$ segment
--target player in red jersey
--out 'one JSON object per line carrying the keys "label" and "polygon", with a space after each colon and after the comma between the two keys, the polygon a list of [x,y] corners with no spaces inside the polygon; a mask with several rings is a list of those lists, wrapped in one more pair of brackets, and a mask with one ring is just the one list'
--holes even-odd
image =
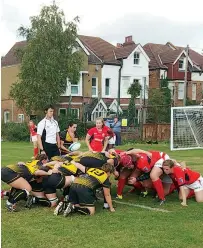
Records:
{"label": "player in red jersey", "polygon": [[37,157],[38,153],[38,149],[37,136],[37,127],[33,121],[31,119],[29,122],[29,128],[31,140],[33,142],[34,150],[34,158]]}
{"label": "player in red jersey", "polygon": [[86,136],[86,143],[89,149],[89,151],[102,152],[104,152],[105,151],[108,144],[108,133],[107,135],[108,126],[107,128],[104,124],[103,118],[100,117],[96,119],[96,127],[91,128],[88,132]]}
{"label": "player in red jersey", "polygon": [[171,191],[174,189],[170,189],[172,182],[169,177],[164,176],[164,177],[161,181],[161,178],[160,178],[163,174],[162,166],[163,162],[167,159],[169,159],[169,157],[166,153],[158,151],[146,151],[139,149],[134,149],[127,152],[126,153],[126,154],[131,155],[136,155],[139,153],[143,153],[147,155],[151,160],[149,167],[150,169],[151,167],[150,177],[152,181],[153,185],[153,186],[156,190],[159,198],[160,200],[160,205],[162,205],[165,201],[165,197],[164,190],[163,186],[162,181],[166,184],[165,187],[168,187]]}
{"label": "player in red jersey", "polygon": [[183,168],[179,166],[172,160],[168,159],[163,162],[163,169],[165,174],[169,175],[174,182],[178,187],[180,190],[179,197],[182,201],[180,205],[187,206],[187,202],[186,200],[189,195],[194,193],[197,202],[203,202],[203,177],[199,174],[201,173],[192,170],[188,168]]}

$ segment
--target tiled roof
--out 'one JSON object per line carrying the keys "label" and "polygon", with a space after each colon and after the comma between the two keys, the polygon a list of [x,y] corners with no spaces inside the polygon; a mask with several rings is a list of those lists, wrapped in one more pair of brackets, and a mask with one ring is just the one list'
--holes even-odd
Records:
{"label": "tiled roof", "polygon": [[137,44],[136,44],[133,42],[127,45],[123,45],[125,46],[117,48],[116,47],[115,52],[117,59],[123,58],[127,58],[133,51],[137,46]]}
{"label": "tiled roof", "polygon": [[8,66],[18,64],[20,63],[20,60],[16,57],[15,53],[16,55],[16,50],[19,49],[23,49],[26,45],[26,41],[19,41],[21,42],[16,42],[14,45],[9,51],[2,59],[1,62],[1,66]]}
{"label": "tiled roof", "polygon": [[107,63],[112,63],[119,64],[119,61],[116,60],[115,55],[115,49],[117,48],[108,42],[98,37],[94,37],[90,36],[79,35],[78,37],[85,47],[89,48],[91,51],[103,61]]}
{"label": "tiled roof", "polygon": [[[183,47],[175,46],[171,43],[169,41],[166,45],[160,44],[147,43],[144,47],[143,47],[145,51],[150,58],[150,62],[149,65],[150,69],[154,69],[158,68],[162,69],[167,68],[166,64],[174,62],[185,48]],[[193,63],[203,68],[203,56],[200,54],[191,49],[189,51],[189,56]]]}

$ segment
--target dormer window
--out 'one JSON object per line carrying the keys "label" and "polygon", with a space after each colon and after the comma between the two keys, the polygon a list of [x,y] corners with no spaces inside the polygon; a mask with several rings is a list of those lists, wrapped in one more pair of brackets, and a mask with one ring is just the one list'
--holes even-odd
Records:
{"label": "dormer window", "polygon": [[180,59],[179,60],[179,70],[184,70],[184,58]]}
{"label": "dormer window", "polygon": [[140,53],[136,52],[134,54],[134,65],[139,65],[140,59]]}

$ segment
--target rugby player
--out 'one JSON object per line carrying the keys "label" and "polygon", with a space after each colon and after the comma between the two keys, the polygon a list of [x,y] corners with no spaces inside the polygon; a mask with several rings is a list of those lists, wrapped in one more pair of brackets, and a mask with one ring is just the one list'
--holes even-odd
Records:
{"label": "rugby player", "polygon": [[94,215],[95,209],[94,203],[96,199],[95,194],[95,190],[98,188],[103,187],[104,195],[107,203],[111,212],[115,212],[115,209],[113,208],[111,196],[110,192],[110,188],[111,184],[109,180],[110,175],[115,171],[113,164],[106,163],[100,168],[88,168],[79,163],[72,161],[75,166],[85,174],[81,175],[75,179],[73,183],[70,188],[69,197],[69,204],[64,212],[64,216],[67,216],[68,214],[77,212],[86,215]]}

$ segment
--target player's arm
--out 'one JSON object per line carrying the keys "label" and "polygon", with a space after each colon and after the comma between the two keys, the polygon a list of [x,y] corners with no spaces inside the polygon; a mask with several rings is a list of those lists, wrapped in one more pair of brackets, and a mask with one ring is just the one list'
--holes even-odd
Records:
{"label": "player's arm", "polygon": [[62,150],[67,152],[68,154],[69,150],[64,146],[64,140],[60,140],[60,147]]}
{"label": "player's arm", "polygon": [[57,131],[56,135],[56,139],[58,148],[60,148],[61,145],[59,133]]}
{"label": "player's arm", "polygon": [[182,200],[181,205],[183,206],[187,206],[187,200],[186,193],[184,187],[185,186],[181,186],[179,187],[180,191],[180,192],[182,196]]}
{"label": "player's arm", "polygon": [[108,204],[111,212],[115,212],[115,209],[113,207],[112,200],[110,192],[110,188],[103,187],[104,196],[106,200],[106,201]]}
{"label": "player's arm", "polygon": [[42,139],[41,139],[44,128],[43,123],[39,123],[37,127],[37,140],[38,146],[41,151],[44,151],[45,154],[45,152],[42,144]]}
{"label": "player's arm", "polygon": [[43,170],[36,170],[34,173],[35,176],[47,176],[51,175],[53,171],[51,170],[50,170],[47,172]]}
{"label": "player's arm", "polygon": [[90,140],[91,136],[88,134],[87,133],[85,141],[88,147],[89,151],[93,151],[90,145]]}
{"label": "player's arm", "polygon": [[126,154],[131,155],[137,155],[139,153],[143,153],[150,157],[152,157],[152,153],[150,152],[139,149],[132,149],[134,150],[127,151]]}
{"label": "player's arm", "polygon": [[76,166],[76,167],[84,173],[86,173],[86,167],[79,163],[74,161],[73,159],[71,162],[71,164],[72,164]]}

